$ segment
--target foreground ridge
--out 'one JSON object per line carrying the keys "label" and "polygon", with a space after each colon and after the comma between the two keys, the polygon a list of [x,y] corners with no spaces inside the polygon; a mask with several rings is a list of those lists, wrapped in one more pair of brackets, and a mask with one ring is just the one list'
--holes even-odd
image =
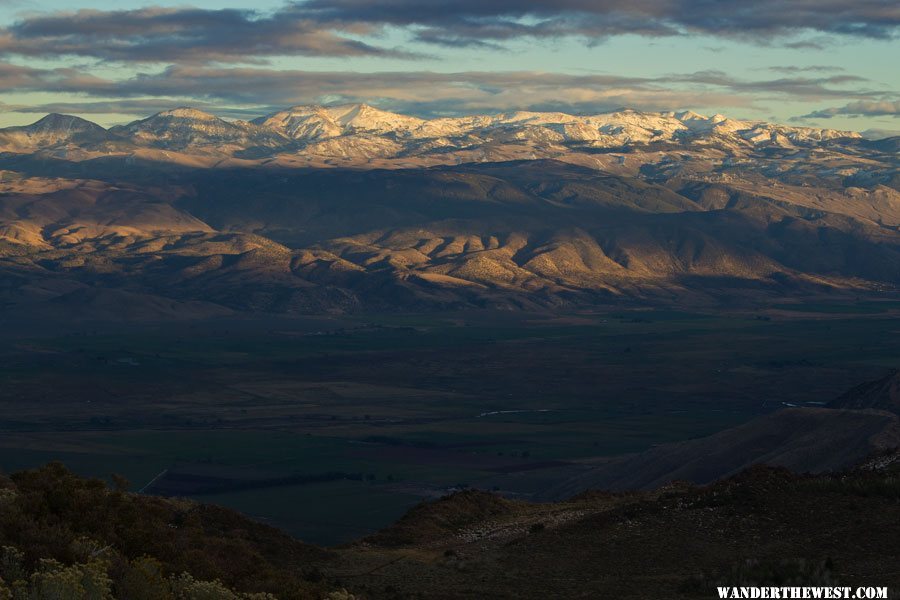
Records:
{"label": "foreground ridge", "polygon": [[[873,585],[866,574],[879,573],[878,585],[900,586],[892,568],[900,551],[893,527],[899,513],[896,460],[886,466],[831,475],[802,476],[760,465],[705,488],[676,483],[648,493],[589,492],[559,503],[537,504],[506,500],[481,491],[465,491],[415,507],[394,526],[354,544],[329,550],[308,546],[226,509],[180,500],[149,497],[109,489],[100,481],[78,479],[57,463],[0,481],[5,509],[0,524],[3,557],[0,589],[39,587],[52,579],[75,590],[89,584],[112,598],[130,598],[151,588],[156,597],[212,597],[243,600],[321,598],[472,597],[473,593],[495,597],[536,598],[575,594],[613,594],[622,598],[702,596],[722,585],[779,585],[787,579],[794,585]],[[867,540],[865,544],[846,544],[846,536]],[[41,525],[53,528],[53,537],[45,539]]]}

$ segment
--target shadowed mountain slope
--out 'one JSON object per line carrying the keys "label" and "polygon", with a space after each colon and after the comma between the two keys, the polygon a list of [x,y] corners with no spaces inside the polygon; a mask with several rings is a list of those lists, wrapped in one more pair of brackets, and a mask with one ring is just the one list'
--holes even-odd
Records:
{"label": "shadowed mountain slope", "polygon": [[676,480],[705,484],[731,475],[758,463],[783,467],[799,473],[837,471],[856,465],[874,453],[900,446],[900,420],[892,413],[872,410],[858,411],[815,408],[787,408],[704,438],[660,446],[635,455],[610,459],[590,467],[586,472],[549,490],[545,495],[549,498],[562,499],[590,489],[628,490],[637,489],[653,489]]}
{"label": "shadowed mountain slope", "polygon": [[864,383],[856,387],[829,403],[831,408],[858,409],[873,409],[887,411],[900,415],[900,372],[895,371],[878,381]]}

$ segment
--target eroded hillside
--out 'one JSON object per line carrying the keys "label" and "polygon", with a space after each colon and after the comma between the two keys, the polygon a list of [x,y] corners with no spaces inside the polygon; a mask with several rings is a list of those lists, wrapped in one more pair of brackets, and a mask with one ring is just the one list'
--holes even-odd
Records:
{"label": "eroded hillside", "polygon": [[7,305],[52,314],[55,301],[128,295],[147,306],[148,319],[171,313],[222,314],[228,311],[309,312],[480,306],[511,308],[539,308],[632,302],[713,304],[756,301],[793,295],[881,293],[895,289],[900,279],[900,191],[879,184],[871,188],[794,185],[756,176],[733,183],[678,179],[658,182],[550,160],[425,169],[385,170],[160,169],[142,166],[123,172],[105,170],[102,163],[17,163],[2,175],[0,203],[0,267],[6,275],[3,296]]}

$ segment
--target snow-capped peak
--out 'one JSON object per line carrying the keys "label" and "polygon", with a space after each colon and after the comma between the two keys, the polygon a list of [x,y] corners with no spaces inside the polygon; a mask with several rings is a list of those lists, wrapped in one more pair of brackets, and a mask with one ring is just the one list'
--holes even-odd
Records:
{"label": "snow-capped peak", "polygon": [[31,133],[46,132],[99,131],[103,131],[103,128],[92,122],[76,116],[56,113],[50,113],[34,123],[26,127]]}
{"label": "snow-capped peak", "polygon": [[[763,124],[765,131],[759,131],[760,124],[733,119],[720,114],[708,117],[692,111],[676,112],[645,112],[625,108],[595,115],[579,116],[558,112],[518,111],[493,115],[480,115],[426,119],[391,112],[362,103],[330,106],[301,105],[255,120],[256,124],[272,129],[289,138],[303,142],[310,142],[346,136],[386,136],[414,140],[442,140],[472,136],[482,139],[494,136],[504,140],[578,141],[611,146],[664,141],[679,142],[698,136],[723,136],[727,143],[769,143],[780,138],[771,136],[773,125]],[[798,140],[829,139],[835,137],[855,137],[849,132],[822,133],[818,136],[800,132],[798,128],[777,127],[783,139]]]}
{"label": "snow-capped peak", "polygon": [[164,111],[158,113],[152,117],[170,117],[195,120],[200,121],[216,121],[220,119],[214,115],[191,107],[181,107]]}

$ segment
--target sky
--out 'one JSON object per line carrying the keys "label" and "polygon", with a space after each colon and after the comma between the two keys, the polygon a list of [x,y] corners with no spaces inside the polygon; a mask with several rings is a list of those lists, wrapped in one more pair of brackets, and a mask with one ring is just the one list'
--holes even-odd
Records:
{"label": "sky", "polygon": [[900,128],[900,4],[895,0],[409,0],[194,1],[0,0],[0,126],[27,124],[50,112],[75,114],[109,127],[170,108],[189,105],[228,118],[251,118],[293,105],[365,102],[381,108],[424,117],[529,110],[593,114],[624,107],[650,111],[689,111],[796,125],[894,133]]}

